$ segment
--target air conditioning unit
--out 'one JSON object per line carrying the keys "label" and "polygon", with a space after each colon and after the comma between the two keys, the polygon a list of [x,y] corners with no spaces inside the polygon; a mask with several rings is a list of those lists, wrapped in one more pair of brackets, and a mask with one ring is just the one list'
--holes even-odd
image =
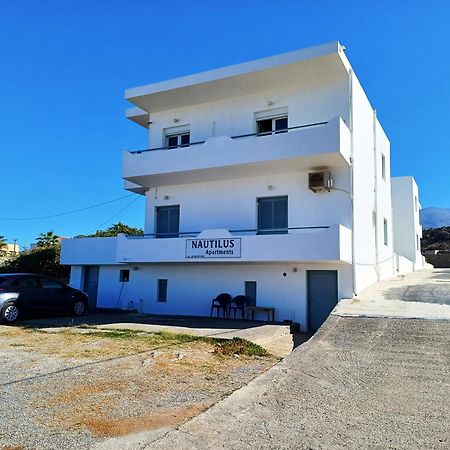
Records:
{"label": "air conditioning unit", "polygon": [[328,171],[324,171],[320,172],[313,172],[308,174],[308,185],[309,189],[313,191],[314,193],[324,191],[330,191],[332,187],[333,182],[331,177],[331,173]]}

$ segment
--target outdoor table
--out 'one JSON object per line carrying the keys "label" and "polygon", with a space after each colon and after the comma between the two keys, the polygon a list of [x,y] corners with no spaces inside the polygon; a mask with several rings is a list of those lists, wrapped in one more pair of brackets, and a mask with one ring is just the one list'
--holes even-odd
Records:
{"label": "outdoor table", "polygon": [[249,319],[250,313],[251,311],[251,319],[254,320],[254,317],[255,313],[262,312],[266,312],[268,320],[274,321],[275,309],[274,307],[256,306],[247,306],[247,319]]}

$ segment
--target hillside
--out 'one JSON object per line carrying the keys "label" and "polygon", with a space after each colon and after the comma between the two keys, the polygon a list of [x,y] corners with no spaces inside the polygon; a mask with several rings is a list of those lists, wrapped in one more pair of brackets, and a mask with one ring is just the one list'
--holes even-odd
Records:
{"label": "hillside", "polygon": [[423,228],[426,229],[444,227],[450,226],[450,208],[442,208],[428,207],[420,210],[420,220]]}
{"label": "hillside", "polygon": [[433,250],[450,251],[450,226],[428,229],[423,229],[423,235],[421,243],[422,251]]}

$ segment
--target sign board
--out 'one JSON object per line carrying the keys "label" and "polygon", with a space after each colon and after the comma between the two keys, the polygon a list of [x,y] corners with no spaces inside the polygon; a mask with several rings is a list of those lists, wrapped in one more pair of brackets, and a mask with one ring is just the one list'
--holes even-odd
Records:
{"label": "sign board", "polygon": [[186,258],[241,258],[241,238],[209,238],[207,239],[186,239]]}

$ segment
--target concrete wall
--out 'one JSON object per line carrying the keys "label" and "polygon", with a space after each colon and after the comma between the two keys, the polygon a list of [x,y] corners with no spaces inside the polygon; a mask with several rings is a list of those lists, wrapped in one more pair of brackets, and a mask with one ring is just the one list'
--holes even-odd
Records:
{"label": "concrete wall", "polygon": [[[165,130],[172,128],[189,127],[191,134],[191,142],[201,141],[214,136],[233,136],[251,133],[255,133],[255,113],[268,112],[272,110],[275,114],[286,111],[288,115],[288,123],[289,127],[318,122],[327,121],[336,116],[341,116],[348,124],[348,83],[346,77],[339,75],[325,82],[310,79],[306,80],[298,79],[298,87],[287,89],[278,89],[256,94],[236,97],[231,92],[229,99],[165,111],[151,114],[150,119],[152,123],[149,127],[149,135],[148,142],[149,148],[157,148],[165,145],[164,138]],[[268,101],[274,103],[269,106]],[[179,120],[175,124],[174,119]]]}
{"label": "concrete wall", "polygon": [[396,177],[392,178],[392,197],[394,224],[394,240],[395,250],[398,254],[406,257],[415,263],[415,268],[419,269],[423,267],[421,251],[417,239],[422,237],[422,230],[419,217],[420,205],[418,188],[413,177],[405,176],[407,177]]}
{"label": "concrete wall", "polygon": [[[306,270],[338,270],[339,298],[351,297],[350,281],[351,273],[350,266],[345,264],[315,264],[309,265],[293,264],[218,264],[198,265],[184,264],[139,265],[137,270],[133,270],[133,266],[104,266],[100,267],[98,302],[98,307],[133,309],[152,314],[174,314],[208,316],[210,312],[211,300],[222,292],[229,292],[232,296],[245,293],[245,281],[257,281],[257,304],[263,306],[271,306],[276,308],[276,321],[292,320],[300,323],[304,330],[307,324]],[[157,302],[157,282],[159,278],[168,280],[167,303]],[[130,283],[119,283],[119,270],[130,268]],[[265,314],[258,317],[258,319],[266,320]]]}
{"label": "concrete wall", "polygon": [[[257,228],[257,197],[288,196],[288,227],[331,225],[339,223],[351,229],[350,198],[338,191],[314,193],[308,189],[308,171],[302,171],[278,175],[182,185],[150,189],[147,193],[145,225],[145,233],[151,234],[155,232],[155,208],[159,206],[172,205],[180,205],[180,232],[201,231],[205,229],[226,229],[233,230]],[[350,169],[330,169],[336,185],[348,190],[350,189]]]}
{"label": "concrete wall", "polygon": [[[391,203],[390,196],[390,153],[389,142],[356,76],[352,74],[353,141],[354,193],[355,280],[355,289],[357,293],[374,282],[393,275],[394,271],[394,264]],[[385,157],[386,176],[383,180],[381,158],[382,153]],[[384,222],[386,218],[388,227],[387,246],[384,242]]]}

